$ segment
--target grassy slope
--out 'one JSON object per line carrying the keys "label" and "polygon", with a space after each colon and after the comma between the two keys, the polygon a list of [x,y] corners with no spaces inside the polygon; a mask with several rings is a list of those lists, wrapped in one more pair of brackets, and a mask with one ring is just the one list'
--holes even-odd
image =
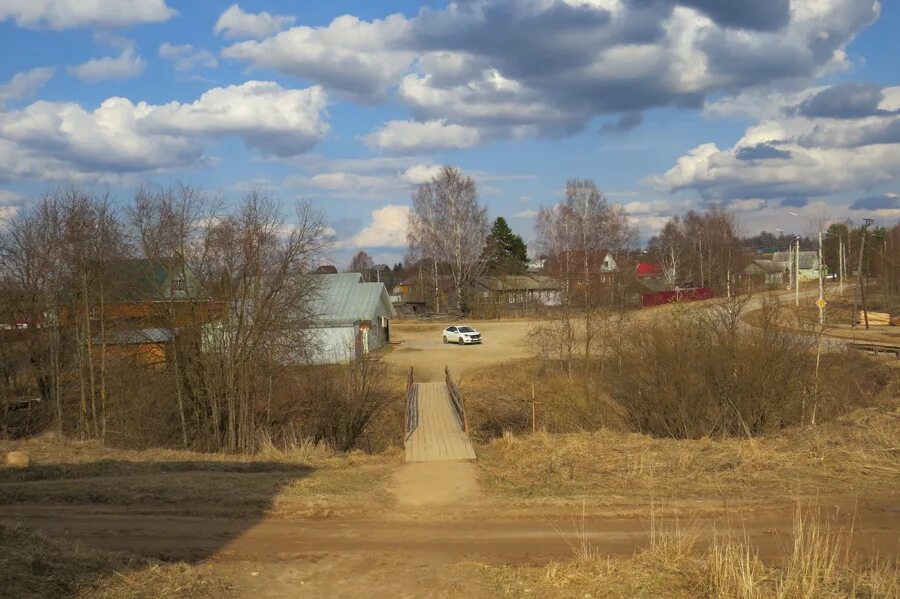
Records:
{"label": "grassy slope", "polygon": [[389,455],[368,456],[361,453],[339,456],[322,449],[307,448],[288,454],[273,452],[256,456],[236,456],[164,450],[130,451],[106,448],[94,443],[58,442],[44,438],[15,443],[0,441],[0,452],[23,449],[31,453],[34,463],[30,468],[21,470],[0,468],[0,503],[42,502],[47,503],[87,503],[111,506],[149,506],[172,514],[191,514],[199,511],[206,515],[253,516],[264,512],[304,517],[328,517],[337,512],[347,516],[389,504],[391,497],[385,485],[394,457]]}
{"label": "grassy slope", "polygon": [[900,433],[900,411],[875,408],[857,411],[836,421],[813,428],[794,428],[773,436],[754,439],[692,440],[655,439],[642,435],[607,431],[558,435],[538,434],[497,440],[478,448],[479,462],[485,487],[507,497],[538,499],[554,498],[587,499],[600,502],[685,498],[750,498],[792,494],[880,492],[893,488],[900,475],[900,452],[896,446]]}

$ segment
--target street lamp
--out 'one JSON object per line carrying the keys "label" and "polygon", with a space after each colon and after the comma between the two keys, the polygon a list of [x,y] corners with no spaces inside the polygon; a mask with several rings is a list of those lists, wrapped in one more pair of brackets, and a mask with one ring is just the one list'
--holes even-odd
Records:
{"label": "street lamp", "polygon": [[[817,228],[818,232],[818,268],[819,290],[819,297],[816,304],[819,309],[819,317],[820,325],[824,327],[824,309],[826,305],[824,298],[823,260],[823,235],[821,223],[819,223]],[[812,218],[801,215],[795,212],[789,212],[790,215],[807,219],[808,221],[813,222]],[[798,273],[798,282],[799,280],[799,237],[798,240],[798,251],[797,255]]]}

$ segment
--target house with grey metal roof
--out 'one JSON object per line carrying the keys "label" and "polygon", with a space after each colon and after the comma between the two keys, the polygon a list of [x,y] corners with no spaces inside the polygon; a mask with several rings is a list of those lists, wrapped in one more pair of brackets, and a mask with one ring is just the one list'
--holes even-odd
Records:
{"label": "house with grey metal roof", "polygon": [[[817,280],[820,275],[820,265],[818,252],[814,251],[799,251],[799,277],[801,281]],[[795,252],[775,252],[772,257],[772,262],[778,264],[792,273],[797,257]]]}
{"label": "house with grey metal roof", "polygon": [[383,283],[366,283],[359,273],[316,275],[316,294],[312,301],[311,310],[313,317],[312,331],[314,342],[309,362],[318,364],[341,363],[361,358],[366,354],[387,344],[390,339],[390,323],[395,314],[386,288]]}

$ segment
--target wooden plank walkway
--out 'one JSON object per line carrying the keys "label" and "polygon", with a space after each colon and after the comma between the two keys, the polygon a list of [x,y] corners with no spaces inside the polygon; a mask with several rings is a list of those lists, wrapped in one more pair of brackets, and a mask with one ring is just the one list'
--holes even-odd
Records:
{"label": "wooden plank walkway", "polygon": [[416,418],[409,419],[414,423],[414,428],[407,434],[405,444],[405,460],[409,462],[476,460],[476,456],[472,445],[452,407],[449,392],[445,383],[415,383],[411,396],[409,410],[416,410]]}

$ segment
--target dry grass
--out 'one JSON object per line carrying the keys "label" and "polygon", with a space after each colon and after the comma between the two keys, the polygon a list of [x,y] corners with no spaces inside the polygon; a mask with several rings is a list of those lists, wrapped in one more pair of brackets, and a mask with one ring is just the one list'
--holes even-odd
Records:
{"label": "dry grass", "polygon": [[199,597],[234,597],[230,588],[206,575],[203,568],[182,563],[166,564],[121,553],[97,551],[46,537],[24,527],[0,525],[0,596],[19,599],[90,598],[109,599],[192,598]]}
{"label": "dry grass", "polygon": [[299,444],[282,450],[266,444],[258,455],[201,454],[192,452],[167,450],[130,451],[107,448],[95,443],[60,442],[49,437],[14,443],[0,440],[0,452],[23,449],[32,453],[33,465],[26,469],[0,469],[0,504],[39,502],[151,507],[161,513],[217,515],[235,517],[251,517],[265,513],[308,518],[327,518],[338,514],[348,517],[388,505],[392,499],[385,483],[396,457],[391,454],[368,455],[361,452],[339,455],[321,446]]}
{"label": "dry grass", "polygon": [[821,426],[791,428],[774,435],[754,439],[696,440],[655,439],[644,435],[606,432],[549,435],[542,433],[496,440],[478,449],[479,460],[484,486],[504,496],[520,498],[560,498],[596,500],[602,496],[604,502],[683,498],[734,499],[802,494],[853,493],[894,489],[900,473],[900,411],[875,408],[858,411]]}
{"label": "dry grass", "polygon": [[666,597],[672,599],[703,597],[719,599],[766,599],[895,598],[900,596],[900,569],[896,562],[855,563],[847,550],[847,544],[852,531],[835,531],[813,511],[803,513],[798,509],[795,521],[791,549],[783,561],[770,565],[764,564],[746,540],[718,539],[702,552],[694,549],[697,538],[692,529],[654,531],[648,548],[626,557],[607,557],[592,551],[576,550],[573,560],[563,563],[553,563],[545,567],[497,567],[475,564],[463,565],[466,575],[480,580],[490,596],[512,596],[600,598],[651,598]]}

